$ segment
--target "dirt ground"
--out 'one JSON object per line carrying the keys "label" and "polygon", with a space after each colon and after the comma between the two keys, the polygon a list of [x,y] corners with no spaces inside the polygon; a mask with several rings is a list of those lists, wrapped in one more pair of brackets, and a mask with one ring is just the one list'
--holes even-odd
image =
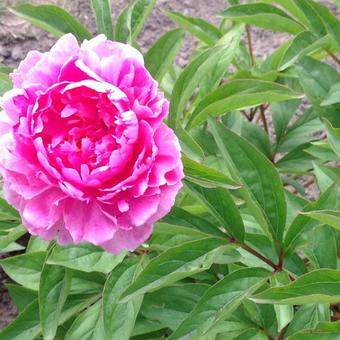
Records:
{"label": "dirt ground", "polygon": [[[21,19],[16,17],[4,9],[8,6],[13,6],[26,1],[10,0],[0,0],[0,62],[11,67],[16,67],[20,61],[24,58],[28,51],[35,49],[41,51],[47,50],[55,43],[55,38],[39,29],[34,28]],[[219,20],[216,14],[225,9],[225,0],[158,0],[157,5],[147,22],[143,31],[138,40],[142,50],[146,51],[159,36],[170,28],[175,26],[164,14],[162,10],[176,11],[186,15],[201,17],[217,24]],[[88,27],[91,32],[95,33],[95,22],[91,11],[90,0],[35,0],[30,3],[54,3],[66,9],[78,18],[78,20]],[[264,55],[269,53],[287,39],[287,35],[282,33],[274,33],[257,29],[253,29],[253,42],[255,55]],[[17,311],[10,298],[4,285],[4,283],[8,280],[0,268],[0,330],[13,319],[17,313]],[[192,48],[196,42],[193,38],[188,38],[185,43],[178,59],[179,64],[183,65],[187,62],[188,53]],[[131,1],[123,0],[112,0],[112,6],[113,18],[117,17],[121,10]],[[333,1],[329,0],[319,1],[327,4],[335,12],[335,7]]]}

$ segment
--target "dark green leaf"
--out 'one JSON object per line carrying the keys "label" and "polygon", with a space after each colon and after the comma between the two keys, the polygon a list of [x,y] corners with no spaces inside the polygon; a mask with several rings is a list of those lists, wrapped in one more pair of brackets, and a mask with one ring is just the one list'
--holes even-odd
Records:
{"label": "dark green leaf", "polygon": [[244,225],[241,217],[237,207],[230,193],[226,189],[222,188],[205,188],[190,182],[186,182],[186,186],[194,197],[201,201],[211,212],[217,219],[220,225],[224,227],[228,232],[233,237],[240,242],[243,242],[244,238]]}
{"label": "dark green leaf", "polygon": [[184,284],[171,285],[146,295],[143,302],[140,313],[148,319],[160,322],[163,328],[169,328],[173,330],[178,327],[185,317],[189,314],[201,297],[209,287],[209,285],[192,283],[186,283]]}
{"label": "dark green leaf", "polygon": [[21,311],[25,308],[36,299],[37,299],[37,292],[33,290],[24,287],[16,284],[8,283],[6,286],[12,299],[19,310],[20,311]]}
{"label": "dark green leaf", "polygon": [[228,162],[233,174],[237,175],[242,181],[249,189],[251,193],[263,210],[269,223],[270,230],[275,240],[281,240],[282,238],[286,220],[286,207],[285,196],[282,183],[278,174],[272,163],[262,154],[244,139],[222,125],[211,119],[209,122],[212,132],[222,154]]}

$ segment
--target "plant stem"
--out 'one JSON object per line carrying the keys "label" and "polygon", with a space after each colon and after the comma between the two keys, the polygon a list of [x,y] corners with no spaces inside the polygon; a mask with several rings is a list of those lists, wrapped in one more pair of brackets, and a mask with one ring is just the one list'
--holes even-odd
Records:
{"label": "plant stem", "polygon": [[265,115],[265,109],[264,105],[261,105],[260,108],[260,114],[262,122],[263,122],[264,128],[267,134],[268,134],[268,126],[267,121]]}
{"label": "plant stem", "polygon": [[260,259],[264,262],[270,266],[276,271],[282,271],[282,265],[278,264],[276,264],[272,261],[261,254],[254,249],[249,246],[245,244],[241,244],[240,246],[247,251],[253,255]]}
{"label": "plant stem", "polygon": [[249,25],[246,25],[246,30],[247,40],[249,52],[251,63],[251,64],[253,67],[255,63],[254,60],[253,49],[252,45],[251,32]]}
{"label": "plant stem", "polygon": [[340,59],[334,54],[330,51],[330,50],[326,49],[325,50],[332,59],[339,65],[340,65]]}

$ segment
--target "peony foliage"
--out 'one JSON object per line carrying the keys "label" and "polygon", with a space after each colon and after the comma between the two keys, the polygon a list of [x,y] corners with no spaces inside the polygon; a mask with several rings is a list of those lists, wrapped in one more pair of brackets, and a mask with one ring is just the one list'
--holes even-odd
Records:
{"label": "peony foliage", "polygon": [[[214,25],[202,19],[173,12],[164,12],[178,26],[165,33],[142,56],[137,39],[157,0],[138,0],[130,2],[113,24],[110,0],[91,0],[98,29],[95,36],[65,10],[53,5],[21,4],[8,10],[55,36],[57,41],[50,51],[31,51],[14,71],[0,64],[0,170],[3,181],[0,208],[0,265],[10,279],[6,286],[20,313],[0,334],[0,340],[67,339],[139,340],[146,339],[261,339],[340,339],[340,72],[340,21],[332,10],[315,0],[225,1],[225,10],[217,14],[220,24]],[[257,55],[253,50],[254,28],[286,33],[287,40],[267,55]],[[187,36],[193,36],[197,42],[185,67],[179,67],[176,59]]]}

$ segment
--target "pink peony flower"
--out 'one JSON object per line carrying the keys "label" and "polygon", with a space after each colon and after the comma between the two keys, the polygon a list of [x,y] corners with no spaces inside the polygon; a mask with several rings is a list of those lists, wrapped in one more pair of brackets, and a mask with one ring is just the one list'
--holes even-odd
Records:
{"label": "pink peony flower", "polygon": [[183,173],[178,141],[172,130],[162,122],[168,113],[168,102],[144,66],[142,55],[135,49],[127,45],[107,40],[103,34],[81,44],[80,48],[73,34],[66,34],[46,53],[31,51],[12,75],[14,88],[3,96],[0,129],[0,165],[4,183],[3,189],[6,199],[19,210],[24,224],[30,233],[48,240],[56,238],[60,244],[76,243],[87,241],[117,254],[124,249],[133,250],[151,235],[154,223],[168,213],[182,184]]}

